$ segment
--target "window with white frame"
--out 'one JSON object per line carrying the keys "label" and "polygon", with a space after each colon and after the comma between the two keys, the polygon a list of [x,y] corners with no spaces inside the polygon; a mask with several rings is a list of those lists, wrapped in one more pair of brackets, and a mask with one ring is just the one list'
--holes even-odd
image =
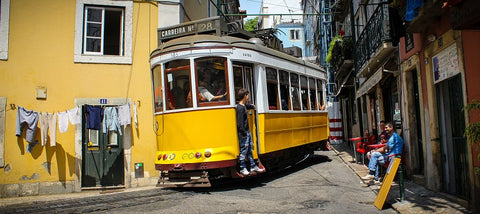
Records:
{"label": "window with white frame", "polygon": [[75,51],[74,61],[84,63],[103,63],[128,64],[132,64],[132,53],[133,1],[87,0],[77,0],[76,10]]}
{"label": "window with white frame", "polygon": [[119,56],[123,55],[123,25],[124,9],[115,7],[102,7],[86,6],[85,9],[84,20],[83,43],[83,54],[104,55],[114,55]]}
{"label": "window with white frame", "polygon": [[8,58],[8,51],[9,31],[9,18],[10,0],[0,0],[0,60],[7,60]]}
{"label": "window with white frame", "polygon": [[292,29],[290,31],[290,40],[299,40],[300,38],[300,30]]}

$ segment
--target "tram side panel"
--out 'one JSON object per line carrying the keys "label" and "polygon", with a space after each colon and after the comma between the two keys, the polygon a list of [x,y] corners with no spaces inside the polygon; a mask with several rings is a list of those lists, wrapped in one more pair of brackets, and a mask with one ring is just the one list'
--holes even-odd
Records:
{"label": "tram side panel", "polygon": [[[158,147],[156,163],[158,170],[169,170],[167,165],[198,163],[208,163],[203,167],[212,168],[219,167],[213,163],[228,161],[235,164],[239,151],[235,121],[235,110],[231,108],[227,109],[202,110],[174,113],[156,116],[158,121],[163,119],[164,129],[162,134],[157,136],[157,141]],[[206,152],[210,153],[211,157],[206,157]],[[201,156],[196,155],[199,152]]]}
{"label": "tram side panel", "polygon": [[265,154],[316,142],[324,141],[328,139],[328,117],[326,112],[322,112],[320,113],[269,113],[259,114],[259,120],[260,154]]}

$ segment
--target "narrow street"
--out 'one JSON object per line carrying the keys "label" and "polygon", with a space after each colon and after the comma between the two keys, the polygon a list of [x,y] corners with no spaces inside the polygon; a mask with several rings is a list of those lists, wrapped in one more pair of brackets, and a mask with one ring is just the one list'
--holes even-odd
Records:
{"label": "narrow street", "polygon": [[60,200],[37,202],[26,202],[19,204],[4,206],[0,209],[0,213],[24,212],[29,213],[82,213],[86,212],[141,213],[352,213],[397,213],[390,207],[386,206],[382,212],[373,206],[376,195],[370,188],[363,186],[360,179],[333,151],[317,151],[315,154],[300,164],[280,172],[273,172],[261,177],[243,181],[221,183],[212,188],[194,189],[165,189],[155,188],[138,191],[126,192],[117,192],[82,198],[66,198]]}

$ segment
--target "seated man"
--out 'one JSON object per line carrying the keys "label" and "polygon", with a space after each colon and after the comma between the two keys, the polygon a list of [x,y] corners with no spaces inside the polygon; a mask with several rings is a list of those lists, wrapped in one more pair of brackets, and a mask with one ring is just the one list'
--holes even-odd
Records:
{"label": "seated man", "polygon": [[388,134],[391,135],[386,145],[377,149],[372,153],[368,167],[370,171],[366,176],[362,177],[362,179],[367,180],[374,178],[377,183],[378,181],[378,164],[384,164],[390,161],[390,158],[395,158],[396,155],[402,154],[403,150],[403,140],[394,130],[393,124],[389,122],[386,125],[385,129]]}

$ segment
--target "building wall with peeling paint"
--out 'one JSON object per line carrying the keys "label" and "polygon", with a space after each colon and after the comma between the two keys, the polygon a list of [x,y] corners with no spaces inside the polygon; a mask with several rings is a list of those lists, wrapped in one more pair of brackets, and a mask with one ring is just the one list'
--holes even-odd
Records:
{"label": "building wall with peeling paint", "polygon": [[[0,97],[6,101],[0,103],[4,110],[4,123],[0,127],[4,128],[2,145],[4,166],[0,166],[0,197],[4,197],[81,191],[81,163],[77,128],[69,123],[68,132],[62,133],[56,132],[56,146],[51,146],[49,141],[46,146],[29,144],[25,139],[25,130],[21,137],[14,136],[18,106],[39,112],[55,113],[74,108],[76,99],[85,98],[125,99],[136,103],[138,115],[138,128],[127,126],[131,135],[129,151],[129,159],[125,161],[125,187],[154,184],[158,178],[158,173],[154,167],[155,136],[153,129],[152,91],[150,81],[149,55],[157,46],[158,9],[156,3],[126,1],[133,4],[131,47],[131,62],[123,63],[103,63],[75,62],[76,4],[80,1],[87,3],[92,0],[67,1],[61,0],[51,0],[39,2],[23,0],[7,1],[1,0],[2,18],[8,13],[8,29],[2,21],[1,32],[7,31],[8,39],[6,54],[4,50],[5,44],[0,44],[1,59],[0,64]],[[134,178],[134,163],[144,163],[145,178]],[[39,87],[46,89],[46,99],[37,99],[37,91]],[[37,129],[35,140],[40,141],[40,130]],[[96,2],[110,2],[106,0],[100,0]]]}

